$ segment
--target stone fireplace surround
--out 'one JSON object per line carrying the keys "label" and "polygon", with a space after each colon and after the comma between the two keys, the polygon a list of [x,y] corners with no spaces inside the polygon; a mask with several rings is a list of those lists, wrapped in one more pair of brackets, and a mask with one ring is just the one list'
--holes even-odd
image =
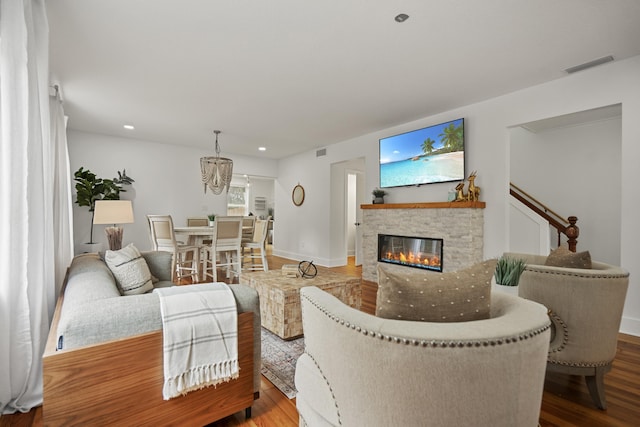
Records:
{"label": "stone fireplace surround", "polygon": [[[369,204],[360,205],[363,212],[362,230],[363,238],[363,255],[362,276],[365,281],[377,282],[377,256],[378,234],[390,234],[406,236],[444,238],[443,251],[443,272],[456,271],[483,260],[484,202],[436,202],[431,203]],[[403,271],[408,267],[385,264],[388,268]]]}

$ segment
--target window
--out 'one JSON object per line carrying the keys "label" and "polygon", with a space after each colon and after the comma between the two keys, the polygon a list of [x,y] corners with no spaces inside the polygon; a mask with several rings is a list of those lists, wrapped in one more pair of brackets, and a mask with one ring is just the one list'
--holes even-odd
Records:
{"label": "window", "polygon": [[245,186],[235,186],[230,186],[227,198],[227,215],[232,216],[246,216],[248,209],[248,204],[247,191]]}

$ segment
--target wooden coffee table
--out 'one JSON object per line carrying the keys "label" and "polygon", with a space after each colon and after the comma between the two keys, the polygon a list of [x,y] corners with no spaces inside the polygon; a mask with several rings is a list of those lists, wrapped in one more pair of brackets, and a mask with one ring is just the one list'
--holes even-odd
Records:
{"label": "wooden coffee table", "polygon": [[319,269],[316,277],[308,279],[284,277],[280,270],[276,270],[242,273],[238,282],[256,289],[260,297],[261,316],[262,326],[284,339],[292,339],[303,335],[301,306],[299,292],[302,287],[315,286],[333,295],[349,306],[360,309],[361,301],[361,278]]}

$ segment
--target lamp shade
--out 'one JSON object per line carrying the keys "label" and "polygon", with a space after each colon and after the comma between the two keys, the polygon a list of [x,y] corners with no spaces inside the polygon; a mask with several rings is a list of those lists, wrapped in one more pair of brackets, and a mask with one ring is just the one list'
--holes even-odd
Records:
{"label": "lamp shade", "polygon": [[132,202],[129,200],[100,200],[95,202],[95,206],[93,222],[95,224],[120,224],[133,223],[134,219],[132,207]]}

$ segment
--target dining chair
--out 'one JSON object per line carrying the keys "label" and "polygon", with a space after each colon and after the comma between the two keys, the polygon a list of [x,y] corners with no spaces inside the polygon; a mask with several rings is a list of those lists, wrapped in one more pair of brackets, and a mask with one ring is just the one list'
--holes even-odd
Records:
{"label": "dining chair", "polygon": [[[206,270],[208,266],[207,263],[207,247],[211,246],[214,237],[209,238],[198,235],[190,235],[188,238],[188,244],[199,246],[200,256],[200,271],[204,280],[206,280],[207,275]],[[187,217],[187,227],[209,227],[209,221],[208,217]],[[213,228],[212,230],[212,237],[213,235]]]}
{"label": "dining chair", "polygon": [[215,244],[217,233],[217,227],[219,216],[211,227],[212,230],[211,239],[207,239],[210,244],[201,246],[201,258],[200,256],[202,278],[205,282],[209,281],[213,282],[217,282],[217,276],[218,256],[215,248]]}
{"label": "dining chair", "polygon": [[255,223],[254,233],[251,242],[242,242],[243,260],[245,264],[244,269],[248,271],[256,271],[260,270],[264,271],[268,271],[268,263],[266,257],[266,242],[269,225],[270,217],[265,220],[257,220]]}
{"label": "dining chair", "polygon": [[207,217],[188,217],[187,220],[187,226],[207,226],[209,225],[209,221]]}
{"label": "dining chair", "polygon": [[217,268],[225,268],[227,278],[239,275],[241,270],[241,257],[242,227],[243,219],[239,216],[217,216],[213,228],[212,236],[215,236],[210,246],[203,245],[205,254],[202,261],[203,277],[205,280],[209,278],[215,282],[217,281]]}
{"label": "dining chair", "polygon": [[256,217],[251,215],[252,216],[246,216],[242,217],[242,242],[251,242],[253,238],[254,232]]}
{"label": "dining chair", "polygon": [[179,281],[190,276],[193,283],[197,283],[199,279],[200,249],[197,245],[182,244],[177,241],[175,235],[172,217],[169,215],[147,215],[152,246],[154,251],[165,251],[173,253],[172,262],[172,281]]}
{"label": "dining chair", "polygon": [[[205,227],[209,226],[209,219],[206,217],[187,217],[187,227]],[[212,239],[203,238],[201,241],[194,243],[199,244],[206,245],[211,245]]]}

